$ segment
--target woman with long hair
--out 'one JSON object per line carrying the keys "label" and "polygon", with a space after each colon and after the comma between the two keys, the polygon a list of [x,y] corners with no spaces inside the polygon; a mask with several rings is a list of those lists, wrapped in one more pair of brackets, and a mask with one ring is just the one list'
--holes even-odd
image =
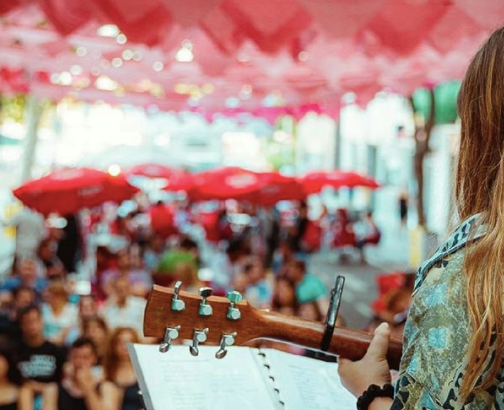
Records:
{"label": "woman with long hair", "polygon": [[82,323],[82,335],[92,340],[96,347],[97,359],[97,363],[101,365],[106,354],[107,342],[109,335],[109,330],[107,325],[104,319],[98,316],[93,317],[86,318]]}
{"label": "woman with long hair", "polygon": [[421,266],[417,274],[413,295],[414,299],[404,331],[404,344],[399,376],[393,396],[390,388],[390,371],[385,357],[391,332],[386,324],[380,325],[364,358],[356,363],[341,359],[339,369],[344,385],[357,396],[361,396],[360,407],[374,410],[389,409],[460,409],[471,410],[504,408],[504,368],[503,364],[504,342],[503,298],[504,246],[504,27],[493,33],[477,53],[470,64],[459,94],[458,109],[461,120],[461,136],[456,183],[456,206],[462,223],[434,255]]}
{"label": "woman with long hair", "polygon": [[134,329],[126,327],[118,327],[112,333],[108,342],[105,356],[103,362],[103,367],[105,375],[105,379],[114,383],[122,391],[122,399],[121,410],[138,410],[143,408],[139,392],[139,386],[137,380],[128,352],[127,343],[139,343],[139,337]]}

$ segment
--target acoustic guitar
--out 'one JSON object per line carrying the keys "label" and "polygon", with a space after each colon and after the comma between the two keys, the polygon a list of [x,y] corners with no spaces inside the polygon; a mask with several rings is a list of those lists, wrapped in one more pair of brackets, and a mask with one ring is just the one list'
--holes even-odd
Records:
{"label": "acoustic guitar", "polygon": [[[247,302],[241,300],[241,295],[237,292],[228,292],[228,298],[212,296],[212,288],[202,288],[199,295],[180,290],[180,284],[175,288],[166,288],[158,285],[154,285],[146,306],[144,318],[144,336],[164,339],[159,350],[166,353],[174,341],[187,340],[192,341],[189,349],[192,355],[197,355],[199,344],[220,346],[215,355],[219,359],[226,355],[228,346],[239,345],[258,339],[267,339],[292,344],[319,351],[326,330],[324,324],[253,307]],[[326,352],[357,361],[363,357],[373,336],[364,332],[336,326]],[[387,356],[391,369],[398,369],[402,352],[402,342],[391,338]]]}

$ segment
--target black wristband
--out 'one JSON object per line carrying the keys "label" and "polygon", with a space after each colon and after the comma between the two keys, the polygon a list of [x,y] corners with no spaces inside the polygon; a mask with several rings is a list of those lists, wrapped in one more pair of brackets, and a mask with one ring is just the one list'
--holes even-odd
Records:
{"label": "black wristband", "polygon": [[382,388],[372,383],[363,394],[357,399],[357,410],[367,410],[369,406],[374,399],[378,397],[385,397],[394,398],[394,387],[390,384],[385,384]]}

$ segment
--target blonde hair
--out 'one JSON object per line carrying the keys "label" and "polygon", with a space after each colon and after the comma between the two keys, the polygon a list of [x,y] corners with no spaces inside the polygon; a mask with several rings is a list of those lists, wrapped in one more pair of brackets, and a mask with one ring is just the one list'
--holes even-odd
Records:
{"label": "blonde hair", "polygon": [[[482,392],[494,384],[502,363],[502,356],[504,352],[504,330],[502,305],[504,261],[504,82],[504,27],[493,33],[477,53],[470,64],[459,94],[458,109],[461,120],[461,139],[456,184],[456,198],[458,210],[461,220],[477,213],[483,213],[481,222],[487,225],[487,234],[468,248],[464,263],[464,269],[467,280],[466,293],[470,328],[468,332],[469,342],[468,361],[465,375],[462,381],[461,398],[465,402],[471,394]],[[492,357],[493,349],[496,356]]]}

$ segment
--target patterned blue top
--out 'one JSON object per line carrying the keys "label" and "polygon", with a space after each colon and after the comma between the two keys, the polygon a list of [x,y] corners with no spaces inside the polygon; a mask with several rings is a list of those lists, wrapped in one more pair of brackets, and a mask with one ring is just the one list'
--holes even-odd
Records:
{"label": "patterned blue top", "polygon": [[414,299],[404,331],[403,354],[392,410],[411,409],[433,410],[442,409],[464,409],[469,410],[504,409],[504,376],[498,378],[493,386],[486,391],[469,398],[467,403],[462,403],[459,398],[459,391],[467,362],[468,338],[469,321],[465,296],[466,288],[466,278],[463,271],[465,248],[467,244],[485,234],[485,226],[478,221],[480,215],[475,215],[464,222],[438,250],[418,270],[414,291]]}

